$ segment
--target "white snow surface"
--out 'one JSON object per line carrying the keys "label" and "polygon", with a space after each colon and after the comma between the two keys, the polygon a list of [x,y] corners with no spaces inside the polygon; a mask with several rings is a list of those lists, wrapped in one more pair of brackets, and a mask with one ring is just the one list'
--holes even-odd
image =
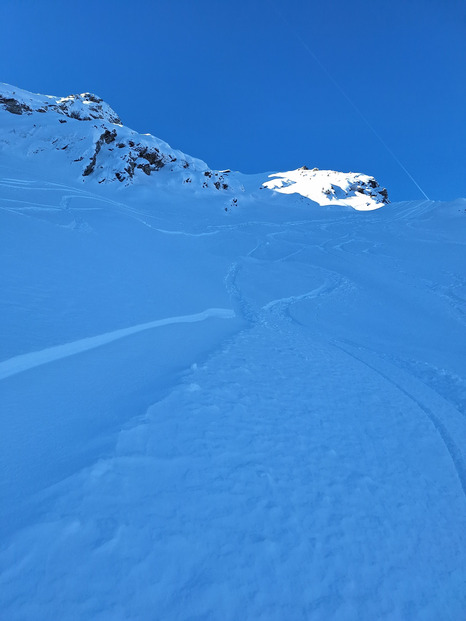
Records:
{"label": "white snow surface", "polygon": [[311,200],[321,205],[345,204],[361,211],[368,211],[380,208],[384,204],[386,197],[382,192],[385,192],[372,177],[358,173],[344,173],[335,171],[301,168],[296,170],[282,173],[276,173],[269,176],[271,180],[263,183],[264,187],[285,194],[298,194]]}
{"label": "white snow surface", "polygon": [[[464,620],[466,611],[466,415],[465,305],[466,293],[466,199],[448,203],[425,201],[394,203],[366,213],[348,208],[347,203],[320,205],[315,199],[260,188],[266,177],[234,174],[232,188],[223,191],[182,182],[185,169],[136,175],[131,182],[100,183],[55,149],[32,152],[51,130],[49,113],[14,114],[0,110],[0,291],[0,618],[10,621],[75,620],[290,620]],[[69,120],[81,138],[95,121]],[[301,172],[292,171],[272,180],[301,183]],[[349,187],[336,175],[331,182],[346,192]],[[56,122],[57,136],[68,125]]]}

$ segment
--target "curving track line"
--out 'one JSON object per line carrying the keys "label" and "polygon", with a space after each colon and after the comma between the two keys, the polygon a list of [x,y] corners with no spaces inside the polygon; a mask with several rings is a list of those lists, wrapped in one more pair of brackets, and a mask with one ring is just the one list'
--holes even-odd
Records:
{"label": "curving track line", "polygon": [[235,317],[235,313],[232,309],[210,308],[199,313],[188,315],[170,317],[129,327],[63,344],[17,356],[0,362],[0,381],[11,376],[45,364],[93,349],[114,341],[146,330],[179,323],[186,323],[199,322],[211,318],[231,319]]}

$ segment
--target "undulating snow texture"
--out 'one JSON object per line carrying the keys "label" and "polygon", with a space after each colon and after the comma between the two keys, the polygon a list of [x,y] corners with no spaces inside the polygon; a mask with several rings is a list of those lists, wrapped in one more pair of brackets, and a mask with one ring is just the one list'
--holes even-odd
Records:
{"label": "undulating snow texture", "polygon": [[[76,99],[80,118],[69,118],[59,107],[62,100],[12,91],[30,111],[0,109],[0,616],[9,621],[65,620],[355,620],[464,620],[466,612],[466,383],[465,379],[466,201],[393,203],[367,212],[351,209],[351,198],[379,201],[370,177],[301,170],[272,176],[216,172],[183,155],[148,175],[136,166],[125,182],[111,181],[124,164],[104,140],[93,173],[82,176],[101,128],[133,135],[103,103],[86,94]],[[310,188],[313,181],[330,194],[323,206]],[[214,187],[215,175],[230,179],[228,189]],[[159,150],[160,140],[135,135],[135,146],[147,139]],[[69,146],[63,150],[51,145],[56,138]]]}

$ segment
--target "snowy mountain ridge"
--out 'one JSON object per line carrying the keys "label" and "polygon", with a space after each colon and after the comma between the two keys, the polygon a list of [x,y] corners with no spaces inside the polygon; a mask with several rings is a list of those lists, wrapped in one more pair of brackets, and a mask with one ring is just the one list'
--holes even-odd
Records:
{"label": "snowy mountain ridge", "polygon": [[294,171],[274,173],[257,183],[257,176],[246,176],[236,172],[213,170],[203,161],[171,148],[167,143],[149,134],[140,134],[124,126],[118,114],[98,96],[88,93],[58,97],[35,94],[6,84],[0,84],[0,148],[9,153],[16,152],[22,158],[51,156],[58,166],[65,158],[73,175],[84,180],[93,180],[100,184],[119,182],[124,186],[156,179],[157,185],[187,186],[196,191],[227,192],[232,206],[236,205],[240,196],[247,196],[259,189],[286,194],[293,194],[321,205],[346,205],[358,210],[374,210],[389,202],[387,191],[372,177],[358,173],[310,170],[304,167]]}

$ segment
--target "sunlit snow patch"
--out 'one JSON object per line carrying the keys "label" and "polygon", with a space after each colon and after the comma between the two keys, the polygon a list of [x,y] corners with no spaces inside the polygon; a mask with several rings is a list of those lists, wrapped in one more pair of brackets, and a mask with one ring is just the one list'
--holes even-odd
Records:
{"label": "sunlit snow patch", "polygon": [[381,187],[373,177],[358,173],[346,173],[329,170],[320,170],[316,168],[309,170],[306,166],[292,171],[276,173],[269,175],[270,181],[263,182],[263,187],[285,194],[299,194],[321,205],[345,205],[361,211],[368,211],[377,209],[389,202],[387,190]]}

